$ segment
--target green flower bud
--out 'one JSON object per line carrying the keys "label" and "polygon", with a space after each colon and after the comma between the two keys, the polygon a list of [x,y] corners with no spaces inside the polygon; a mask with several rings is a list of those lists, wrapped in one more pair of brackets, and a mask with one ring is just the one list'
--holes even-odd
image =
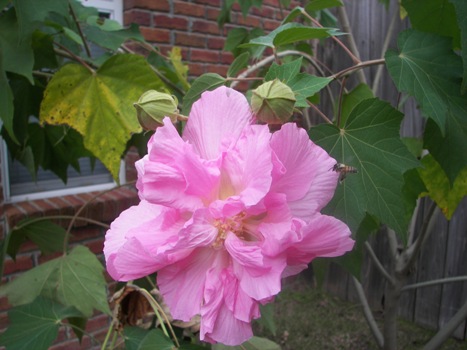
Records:
{"label": "green flower bud", "polygon": [[288,121],[293,112],[296,100],[293,91],[285,84],[276,79],[275,80],[264,83],[252,92],[251,102],[252,110],[258,120],[270,124],[282,124]]}
{"label": "green flower bud", "polygon": [[137,103],[134,103],[134,107],[136,108],[138,121],[144,129],[150,130],[154,130],[163,124],[162,122],[165,117],[170,117],[172,122],[176,122],[179,112],[177,108],[178,104],[178,101],[176,97],[166,93],[162,93],[154,90],[149,90],[142,94]]}

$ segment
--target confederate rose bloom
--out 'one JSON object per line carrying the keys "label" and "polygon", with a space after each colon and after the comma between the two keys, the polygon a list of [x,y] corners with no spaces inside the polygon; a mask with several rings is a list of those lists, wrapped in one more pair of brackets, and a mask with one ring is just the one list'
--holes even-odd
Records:
{"label": "confederate rose bloom", "polygon": [[104,250],[109,274],[116,280],[126,281],[143,277],[157,271],[157,284],[174,318],[187,321],[197,314],[201,315],[200,340],[237,345],[252,337],[251,320],[260,317],[259,304],[269,303],[281,288],[281,278],[298,273],[314,258],[339,256],[352,249],[354,242],[350,237],[349,228],[341,221],[319,213],[333,196],[339,175],[330,170],[336,162],[322,149],[310,141],[305,131],[291,123],[283,125],[280,131],[271,134],[267,125],[255,125],[248,102],[242,94],[225,86],[204,94],[193,106],[182,138],[168,117],[164,119],[164,125],[156,130],[148,144],[148,155],[136,163],[138,174],[137,186],[141,202],[125,211],[114,221],[106,235]]}

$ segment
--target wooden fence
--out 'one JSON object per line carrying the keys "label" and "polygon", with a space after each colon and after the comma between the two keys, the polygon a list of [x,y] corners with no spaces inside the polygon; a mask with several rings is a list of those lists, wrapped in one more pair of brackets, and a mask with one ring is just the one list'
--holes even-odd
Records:
{"label": "wooden fence", "polygon": [[[415,266],[410,275],[408,284],[447,277],[467,275],[467,198],[464,198],[451,220],[447,221],[437,208],[429,237]],[[390,28],[390,23],[394,20],[394,33],[388,47],[396,48],[397,34],[401,28],[409,27],[406,22],[401,22],[396,1],[390,1],[391,6],[387,10],[378,0],[361,0],[357,1],[345,0],[350,25],[362,60],[382,58],[383,43]],[[433,329],[437,329],[445,324],[467,300],[467,282],[458,282],[454,283],[432,286],[404,292],[402,298],[399,312],[401,316],[418,324]],[[371,306],[377,312],[384,312],[384,302],[385,280],[366,256],[362,274],[362,281]],[[337,296],[354,301],[358,300],[351,277],[336,265],[331,265],[326,282],[327,289]],[[404,107],[405,118],[402,124],[401,132],[403,136],[420,136],[422,133],[424,121],[419,115],[416,104],[412,100],[408,100]],[[352,64],[347,55],[336,45],[332,43],[320,52],[321,59],[335,72]],[[385,69],[377,91],[377,96],[395,105],[398,94]],[[388,243],[383,231],[372,238],[372,245],[376,254],[385,266],[389,266]],[[420,229],[429,204],[427,200],[422,200],[415,225],[415,233]],[[460,339],[467,339],[467,322],[463,322],[455,331],[454,336]],[[377,73],[377,66],[364,70],[369,84],[373,81]],[[326,104],[325,111],[332,116],[332,106],[323,93],[322,103]],[[346,86],[350,89],[357,83],[349,79]],[[337,94],[338,86],[332,87]],[[340,37],[344,42],[346,37]]]}

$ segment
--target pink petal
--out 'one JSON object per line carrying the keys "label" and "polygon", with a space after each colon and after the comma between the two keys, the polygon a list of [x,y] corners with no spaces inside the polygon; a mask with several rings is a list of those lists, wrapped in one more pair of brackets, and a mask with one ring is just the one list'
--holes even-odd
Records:
{"label": "pink petal", "polygon": [[[245,302],[248,297],[244,295],[240,299],[238,296],[241,291],[238,287],[238,282],[232,274],[226,268],[220,272],[216,269],[209,271],[204,294],[204,304],[201,311],[201,320],[200,339],[211,342],[219,342],[226,345],[239,345],[253,336],[250,323],[253,316],[259,317],[258,308],[252,300]],[[242,315],[245,320],[237,318],[236,314]]]}
{"label": "pink petal", "polygon": [[244,127],[252,123],[253,119],[249,105],[245,97],[240,93],[232,89],[223,86],[211,91],[207,91],[202,94],[200,99],[193,104],[186,127],[184,131],[183,138],[191,143],[198,154],[205,159],[214,159],[218,157],[220,153],[220,149],[222,142],[227,148],[230,143],[235,143],[237,138],[239,137]]}
{"label": "pink petal", "polygon": [[251,268],[252,272],[260,275],[269,270],[267,267],[264,267],[263,260],[263,256],[260,248],[256,242],[246,242],[240,239],[233,233],[229,233],[225,241],[225,247],[229,253],[232,258],[239,264],[247,268]]}
{"label": "pink petal", "polygon": [[214,225],[214,218],[210,214],[209,210],[205,209],[197,209],[194,213],[191,219],[186,223],[184,228],[179,232],[179,240],[175,247],[176,249],[183,248],[193,248],[210,246],[216,238],[219,230]]}
{"label": "pink petal", "polygon": [[172,254],[165,252],[171,249],[177,238],[177,234],[183,222],[176,211],[143,201],[137,206],[133,206],[125,211],[111,224],[111,228],[107,231],[104,248],[108,272],[115,280],[127,281],[148,275],[168,264],[183,257],[183,251]]}
{"label": "pink petal", "polygon": [[318,213],[314,215],[311,221],[306,225],[302,227],[302,237],[291,247],[287,251],[287,261],[288,265],[300,265],[307,264],[317,257],[334,257],[342,255],[349,251],[353,248],[355,242],[351,237],[351,233],[348,227],[342,221],[330,216],[322,215]]}
{"label": "pink petal", "polygon": [[174,319],[188,321],[195,315],[200,314],[203,301],[204,286],[206,281],[206,274],[212,267],[221,268],[228,264],[228,257],[225,251],[208,248],[200,248],[194,250],[191,254],[184,259],[167,266],[159,271],[157,277],[157,283],[166,303],[168,306]]}
{"label": "pink petal", "polygon": [[293,216],[299,217],[305,220],[310,217],[313,213],[319,211],[329,202],[333,195],[336,187],[338,174],[332,171],[332,167],[337,162],[327,154],[328,153],[312,142],[304,130],[291,123],[283,125],[280,131],[273,134],[271,142],[271,146],[280,164],[274,164],[281,169],[273,171],[275,175],[271,187],[271,191],[286,194]]}
{"label": "pink petal", "polygon": [[137,184],[140,196],[150,202],[180,209],[192,211],[203,206],[203,202],[211,198],[214,190],[218,188],[220,173],[216,163],[210,162],[200,158],[194,151],[192,146],[181,139],[169,118],[165,118],[163,127],[158,128],[149,142],[150,153],[136,164],[139,175]]}
{"label": "pink petal", "polygon": [[[242,134],[233,148],[228,151],[225,155],[222,165],[223,182],[221,182],[221,186],[230,186],[232,189],[232,195],[238,195],[241,202],[248,206],[258,203],[266,194],[269,191],[272,179],[271,172],[272,171],[271,150],[269,145],[270,135],[268,127],[264,125],[257,125],[245,127]],[[227,193],[229,192],[221,189],[220,193]]]}

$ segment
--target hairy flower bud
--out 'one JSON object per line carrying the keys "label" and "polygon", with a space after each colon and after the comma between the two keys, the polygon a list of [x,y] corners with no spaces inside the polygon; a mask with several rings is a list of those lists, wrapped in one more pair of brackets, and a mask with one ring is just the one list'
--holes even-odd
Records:
{"label": "hairy flower bud", "polygon": [[137,103],[134,103],[134,107],[136,108],[138,121],[144,129],[153,130],[164,124],[162,122],[165,117],[170,117],[173,123],[177,120],[177,116],[179,112],[177,108],[178,104],[178,101],[176,97],[166,93],[162,93],[154,90],[149,90],[142,94]]}
{"label": "hairy flower bud", "polygon": [[293,91],[285,84],[276,79],[275,80],[264,83],[252,92],[251,104],[253,112],[258,120],[270,124],[282,124],[288,121],[292,114],[296,100]]}

